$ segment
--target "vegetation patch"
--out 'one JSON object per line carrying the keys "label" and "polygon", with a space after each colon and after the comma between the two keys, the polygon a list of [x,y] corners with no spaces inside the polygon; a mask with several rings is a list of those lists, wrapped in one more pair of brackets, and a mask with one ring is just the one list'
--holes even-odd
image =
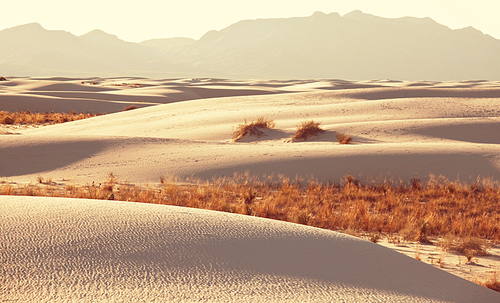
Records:
{"label": "vegetation patch", "polygon": [[336,134],[336,137],[339,144],[348,144],[352,142],[353,138],[351,135],[349,135],[342,133],[338,133],[340,134]]}
{"label": "vegetation patch", "polygon": [[27,111],[13,112],[4,111],[0,111],[0,124],[16,124],[20,125],[47,124],[54,124],[67,122],[89,118],[98,116],[103,114],[89,113],[77,113],[76,111],[72,111],[69,113],[56,113],[52,111],[49,114],[48,112],[42,113],[33,113],[28,110]]}
{"label": "vegetation patch", "polygon": [[241,124],[238,124],[232,135],[232,142],[236,142],[240,140],[245,136],[263,137],[264,133],[261,129],[271,129],[275,127],[275,124],[273,120],[268,119],[264,117],[260,117],[255,121],[248,123],[246,119],[245,122]]}
{"label": "vegetation patch", "polygon": [[[445,249],[455,251],[465,254],[470,250],[475,256],[486,253],[486,240],[500,241],[500,185],[496,182],[484,182],[476,187],[457,182],[451,182],[444,180],[422,184],[419,189],[412,188],[410,184],[389,182],[363,185],[349,177],[340,184],[322,184],[312,180],[305,183],[295,183],[284,177],[275,182],[246,175],[216,180],[209,183],[205,181],[195,182],[179,181],[162,178],[157,186],[141,187],[128,184],[120,184],[114,175],[110,174],[108,180],[98,184],[76,185],[69,187],[60,187],[48,186],[41,176],[38,181],[43,183],[14,186],[0,182],[0,195],[21,195],[52,196],[76,198],[107,199],[112,192],[116,200],[129,201],[182,206],[232,212],[299,223],[327,229],[369,234],[385,235],[390,238],[395,233],[407,237],[409,241],[419,241],[426,244],[431,239],[452,239],[439,244]],[[453,192],[448,191],[451,184],[454,188]]]}
{"label": "vegetation patch", "polygon": [[305,121],[301,123],[301,124],[297,126],[297,130],[295,134],[292,138],[292,141],[301,140],[306,140],[309,138],[314,137],[320,134],[326,132],[320,126],[321,123],[312,121]]}

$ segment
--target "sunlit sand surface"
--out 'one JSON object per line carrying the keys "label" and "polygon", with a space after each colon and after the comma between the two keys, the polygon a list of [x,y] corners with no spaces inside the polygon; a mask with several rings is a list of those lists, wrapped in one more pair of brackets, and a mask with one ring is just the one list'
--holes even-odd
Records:
{"label": "sunlit sand surface", "polygon": [[[34,183],[40,175],[61,185],[99,183],[112,173],[121,180],[140,185],[158,183],[161,176],[193,177],[204,180],[247,172],[252,175],[312,178],[322,182],[337,182],[351,174],[363,182],[386,178],[406,182],[416,177],[425,182],[431,174],[468,182],[483,178],[500,179],[500,83],[487,81],[423,82],[318,80],[314,81],[235,81],[216,79],[174,79],[156,80],[137,78],[104,79],[32,78],[16,78],[0,83],[1,110],[104,112],[109,114],[93,118],[43,127],[0,125],[0,148],[0,180],[13,184]],[[426,302],[499,302],[499,294],[400,253],[360,239],[333,232],[294,224],[237,215],[159,205],[106,201],[0,196],[0,299],[25,301],[237,301]],[[261,116],[274,120],[276,128],[264,131],[263,138],[247,137],[237,143],[230,140],[235,125]],[[320,123],[327,132],[303,142],[290,142],[298,124],[311,119]],[[353,144],[340,145],[335,138],[338,133],[353,135]],[[122,112],[128,105],[136,105],[138,109]]]}
{"label": "sunlit sand surface", "polygon": [[170,206],[122,202],[34,197],[17,197],[1,196],[0,201],[1,242],[0,260],[2,265],[0,294],[3,300],[27,302],[42,301],[122,301],[253,302],[276,301],[301,302],[497,302],[500,296],[495,292],[383,247],[357,238],[330,231],[284,222],[247,216]]}

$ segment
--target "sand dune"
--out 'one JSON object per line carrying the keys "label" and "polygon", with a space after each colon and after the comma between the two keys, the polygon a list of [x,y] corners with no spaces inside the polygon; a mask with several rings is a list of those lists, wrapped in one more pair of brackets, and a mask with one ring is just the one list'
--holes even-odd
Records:
{"label": "sand dune", "polygon": [[[0,110],[65,111],[69,110],[107,112],[112,114],[61,124],[36,128],[0,125],[0,131],[12,133],[0,136],[0,174],[2,181],[15,183],[36,182],[37,177],[51,178],[61,184],[101,182],[111,172],[121,180],[137,184],[156,183],[165,175],[206,179],[248,172],[257,175],[312,178],[338,183],[349,173],[364,182],[387,177],[408,182],[415,176],[426,181],[430,174],[441,175],[451,180],[474,181],[478,178],[491,177],[500,181],[500,83],[486,81],[436,82],[406,82],[382,80],[362,82],[335,80],[282,81],[205,79],[163,79],[121,78],[117,79],[15,78],[0,83]],[[274,300],[291,301],[478,302],[499,302],[498,294],[397,253],[367,242],[332,232],[291,224],[235,215],[155,205],[26,197],[0,197],[0,258],[5,267],[0,270],[1,297],[10,300],[16,298],[22,301],[111,300],[259,301]],[[274,119],[276,126],[259,138],[247,137],[236,143],[231,141],[231,132],[237,124],[260,117]],[[311,119],[322,123],[325,133],[304,142],[289,142],[298,124]],[[354,137],[353,144],[339,145],[336,140],[337,133],[348,133]],[[136,104],[138,109],[122,112],[124,106]]]}
{"label": "sand dune", "polygon": [[143,301],[232,302],[237,301],[340,302],[498,302],[499,294],[391,250],[360,239],[330,231],[294,224],[246,216],[169,206],[121,202],[52,198],[19,197],[15,198],[0,196],[0,234],[2,246],[0,260],[2,264],[0,296],[5,300],[32,301]]}
{"label": "sand dune", "polygon": [[[414,86],[407,82],[353,82],[337,80],[311,81],[268,81],[232,81],[216,79],[160,80],[136,79],[144,87],[111,86],[117,83],[133,83],[126,79],[106,79],[95,85],[83,84],[75,80],[58,81],[52,80],[39,80],[37,94],[41,91],[55,93],[49,89],[75,89],[81,86],[89,94],[104,94],[111,90],[113,96],[127,93],[138,98],[155,93],[157,98],[175,87],[180,87],[192,93],[200,88],[213,91],[210,96],[224,95],[228,92],[245,94],[251,89],[262,95],[216,97],[169,103],[166,96],[164,103],[136,103],[147,107],[74,122],[27,130],[19,130],[21,136],[1,136],[1,152],[11,160],[0,163],[0,173],[11,180],[27,182],[34,181],[40,175],[80,182],[100,181],[113,171],[121,179],[136,183],[158,182],[161,175],[209,178],[248,171],[257,175],[313,176],[321,181],[339,182],[347,173],[363,180],[389,176],[408,182],[413,176],[425,180],[431,174],[442,175],[452,180],[470,181],[480,177],[500,178],[499,138],[497,134],[500,127],[500,111],[498,106],[500,91],[496,84],[482,81],[470,82],[429,83],[426,87]],[[263,115],[274,120],[277,126],[260,138],[247,138],[237,143],[229,142],[233,128],[246,119],[251,120]],[[298,124],[309,119],[321,122],[326,133],[305,142],[288,142]],[[90,104],[104,107],[117,102],[113,97],[105,101],[52,97],[57,104]],[[338,145],[335,136],[338,132],[354,135],[354,145]],[[16,91],[10,86],[5,86],[2,100],[7,100],[17,94],[20,99],[28,93],[23,89]],[[33,108],[48,97],[32,94],[32,99],[24,99]],[[37,81],[20,79],[18,86],[29,86],[34,91]],[[441,88],[454,85],[470,85],[468,88]],[[129,104],[120,100],[119,107]],[[358,85],[364,88],[343,88]]]}
{"label": "sand dune", "polygon": [[68,111],[107,113],[120,111],[127,106],[133,104],[139,107],[196,99],[233,96],[272,94],[280,92],[278,85],[268,85],[260,86],[256,83],[241,82],[213,79],[183,79],[151,80],[143,78],[86,78],[82,79],[53,77],[51,78],[9,78],[9,81],[0,82],[0,93],[2,97],[1,110],[14,111],[29,110],[33,112]]}

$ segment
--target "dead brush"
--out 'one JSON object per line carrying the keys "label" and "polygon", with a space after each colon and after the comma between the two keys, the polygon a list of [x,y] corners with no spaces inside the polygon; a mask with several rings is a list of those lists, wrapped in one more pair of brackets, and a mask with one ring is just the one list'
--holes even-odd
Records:
{"label": "dead brush", "polygon": [[342,133],[337,133],[336,136],[338,143],[343,145],[344,144],[349,144],[353,141],[353,137],[350,135],[349,135]]}
{"label": "dead brush", "polygon": [[245,136],[253,136],[258,138],[263,136],[264,132],[259,129],[271,129],[275,127],[275,124],[273,120],[270,120],[264,117],[260,117],[255,121],[250,122],[252,123],[248,123],[246,118],[244,123],[238,124],[233,132],[232,137],[232,142],[236,142],[240,140]]}
{"label": "dead brush", "polygon": [[306,140],[309,138],[317,136],[325,132],[325,130],[320,127],[321,122],[315,122],[312,120],[308,121],[305,121],[298,125],[297,124],[297,129],[295,135],[291,138],[292,142],[298,140]]}

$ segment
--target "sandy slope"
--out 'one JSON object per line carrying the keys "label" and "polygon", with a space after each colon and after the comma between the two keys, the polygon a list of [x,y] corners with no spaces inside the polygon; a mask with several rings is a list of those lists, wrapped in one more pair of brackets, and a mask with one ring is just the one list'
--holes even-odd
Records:
{"label": "sandy slope", "polygon": [[[84,86],[88,94],[101,94],[103,90],[113,96],[129,94],[137,98],[151,96],[146,91],[162,91],[167,96],[162,99],[165,104],[68,123],[29,130],[12,130],[23,135],[0,136],[0,151],[6,160],[0,162],[0,175],[15,181],[34,181],[39,176],[82,182],[100,181],[112,172],[121,179],[136,183],[158,182],[161,175],[193,176],[205,178],[248,171],[257,175],[313,176],[319,180],[338,182],[348,173],[364,180],[389,176],[408,182],[414,176],[425,180],[431,174],[442,175],[452,180],[474,180],[479,176],[500,179],[500,108],[500,87],[498,83],[475,81],[438,83],[420,82],[350,82],[337,80],[325,81],[250,81],[244,82],[216,80],[142,80],[143,87],[111,86],[128,80],[107,79],[96,85],[80,84],[75,80],[54,79],[40,81],[21,79],[13,87],[24,86],[36,91],[56,95],[62,92],[70,94],[72,88]],[[250,138],[237,143],[230,142],[232,129],[246,119],[251,120],[263,115],[276,121],[276,128],[266,132],[266,136],[258,139]],[[208,97],[233,93],[244,94],[251,90],[268,88],[269,95],[230,96],[169,103],[166,83],[191,90],[203,89]],[[327,133],[305,142],[288,143],[298,123],[310,119],[321,122]],[[335,133],[343,132],[353,135],[355,144],[343,146],[336,142]],[[21,89],[20,95],[31,93]],[[38,101],[45,99],[37,94]],[[38,104],[32,100],[31,107]]]}
{"label": "sandy slope", "polygon": [[294,224],[246,216],[170,206],[122,202],[33,197],[14,197],[2,196],[0,200],[0,299],[7,301],[67,301],[94,302],[98,301],[157,302],[173,301],[220,302],[249,301],[332,302],[499,302],[500,294],[373,243],[330,231]]}

